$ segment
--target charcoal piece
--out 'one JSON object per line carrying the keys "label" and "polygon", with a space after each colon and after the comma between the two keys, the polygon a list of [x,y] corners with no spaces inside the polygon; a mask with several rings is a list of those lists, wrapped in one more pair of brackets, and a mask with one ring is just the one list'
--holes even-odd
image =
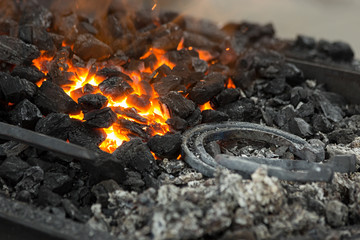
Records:
{"label": "charcoal piece", "polygon": [[181,148],[181,135],[178,133],[174,134],[166,134],[162,136],[158,135],[156,135],[149,140],[147,144],[151,151],[155,153],[158,157],[164,158],[175,159],[180,154]]}
{"label": "charcoal piece", "polygon": [[69,193],[70,197],[71,198],[69,198],[72,202],[77,203],[81,206],[88,206],[92,205],[93,201],[93,196],[91,193],[89,188],[82,185],[84,184],[80,179],[78,185],[79,186],[76,186],[75,190],[74,190]]}
{"label": "charcoal piece", "polygon": [[37,3],[37,1],[27,1],[23,3],[22,4],[22,13],[20,17],[20,24],[30,24],[39,28],[47,29],[51,27],[53,16],[51,12],[45,7]]}
{"label": "charcoal piece", "polygon": [[19,28],[19,38],[25,42],[26,43],[34,45],[40,50],[44,50],[48,52],[52,53],[56,51],[56,48],[52,38],[45,29],[42,29],[35,26],[28,24],[24,24],[26,25],[20,25]]}
{"label": "charcoal piece", "polygon": [[240,93],[238,89],[234,89],[232,88],[230,89],[225,89],[217,95],[211,100],[211,103],[214,108],[228,104],[235,101],[239,99],[240,95]]}
{"label": "charcoal piece", "polygon": [[301,137],[308,137],[312,135],[312,127],[306,121],[301,118],[292,118],[289,122],[289,131],[292,133]]}
{"label": "charcoal piece", "polygon": [[236,87],[243,89],[246,89],[250,87],[254,82],[256,78],[256,73],[254,69],[253,69],[249,71],[244,71],[236,69],[235,71],[236,71],[234,76],[232,79],[232,80]]}
{"label": "charcoal piece", "polygon": [[127,179],[121,184],[127,188],[125,189],[132,189],[130,190],[135,191],[139,192],[142,191],[144,186],[145,186],[145,182],[142,179],[142,178],[141,174],[135,171],[129,171],[131,170],[127,171],[128,175]]}
{"label": "charcoal piece", "polygon": [[128,132],[140,137],[144,139],[149,139],[151,135],[149,131],[149,126],[144,124],[142,124],[128,120],[124,119],[119,119],[118,122],[118,126],[122,129],[128,131]]}
{"label": "charcoal piece", "polygon": [[205,61],[198,58],[192,58],[192,66],[195,71],[195,72],[206,73],[206,72],[208,69],[208,63]]}
{"label": "charcoal piece", "polygon": [[304,103],[300,102],[296,109],[296,113],[298,117],[303,118],[311,116],[314,114],[314,104],[312,102]]}
{"label": "charcoal piece", "polygon": [[325,116],[321,114],[318,114],[314,116],[312,120],[312,125],[315,132],[321,131],[319,132],[327,133],[331,131],[332,131],[334,126],[331,123]]}
{"label": "charcoal piece", "polygon": [[171,75],[164,77],[159,81],[158,81],[153,85],[155,90],[160,96],[164,96],[165,95],[169,92],[172,91],[176,91],[181,84],[182,82],[182,78],[174,75]]}
{"label": "charcoal piece", "polygon": [[54,137],[59,138],[63,140],[67,140],[69,131],[71,131],[72,127],[72,122],[69,116],[65,114],[57,113],[51,113],[44,118],[39,120],[36,125],[35,127],[35,131],[38,132]]}
{"label": "charcoal piece", "polygon": [[30,192],[26,190],[21,190],[23,191],[18,192],[16,195],[15,199],[22,202],[29,202],[27,203],[31,202],[31,194]]}
{"label": "charcoal piece", "polygon": [[108,99],[104,96],[100,94],[88,94],[79,98],[78,101],[79,104],[81,109],[84,111],[90,111],[96,109],[100,109],[106,106],[108,102]]}
{"label": "charcoal piece", "polygon": [[225,121],[229,120],[229,116],[226,113],[218,111],[212,110],[205,110],[203,111],[202,112],[202,123],[222,122]]}
{"label": "charcoal piece", "polygon": [[190,99],[194,101],[196,103],[200,105],[202,105],[209,101],[215,96],[225,89],[224,85],[226,80],[226,77],[220,73],[211,73],[205,77],[204,81],[201,81],[196,84],[191,90],[189,94]]}
{"label": "charcoal piece", "polygon": [[24,172],[24,173],[23,177],[19,183],[15,186],[16,191],[18,192],[23,191],[25,190],[31,194],[31,196],[37,196],[40,185],[44,178],[44,171],[38,166],[34,166],[29,168]]}
{"label": "charcoal piece", "polygon": [[52,191],[55,193],[62,195],[69,192],[70,191],[72,187],[73,179],[67,175],[62,173],[51,172],[47,172],[44,176],[43,186]]}
{"label": "charcoal piece", "polygon": [[295,41],[295,46],[301,48],[312,49],[316,47],[316,42],[314,38],[307,36],[302,35],[298,35]]}
{"label": "charcoal piece", "polygon": [[86,147],[99,146],[106,138],[106,133],[101,129],[92,128],[90,127],[86,124],[80,121],[75,119],[71,119],[72,123],[71,129],[68,133],[68,139],[70,143],[73,143],[82,146]]}
{"label": "charcoal piece", "polygon": [[190,116],[185,119],[187,123],[188,127],[193,127],[201,123],[202,118],[201,111],[199,108],[196,108]]}
{"label": "charcoal piece", "polygon": [[14,141],[8,141],[0,145],[2,150],[3,154],[5,153],[7,157],[14,156],[18,156],[24,151],[29,148],[29,146],[25,144]]}
{"label": "charcoal piece", "polygon": [[137,36],[124,50],[125,55],[133,59],[138,59],[141,57],[150,49],[151,45],[151,40],[150,36],[146,35],[142,36]]}
{"label": "charcoal piece", "polygon": [[309,94],[307,90],[302,87],[298,86],[295,87],[291,89],[290,100],[291,104],[295,107],[299,104],[300,101],[306,102],[308,100]]}
{"label": "charcoal piece", "polygon": [[107,128],[111,126],[117,119],[117,115],[108,107],[102,109],[90,111],[84,114],[84,120],[86,120],[86,124],[91,127],[98,128]]}
{"label": "charcoal piece", "polygon": [[230,23],[226,25],[221,29],[230,35],[234,35],[238,39],[236,40],[240,42],[241,38],[244,38],[243,43],[244,47],[247,44],[252,44],[257,41],[263,38],[268,37],[272,37],[275,33],[275,31],[272,25],[273,24],[260,25],[249,22],[244,21],[239,24]]}
{"label": "charcoal piece", "polygon": [[316,100],[314,101],[320,105],[320,108],[325,116],[326,117],[330,120],[334,122],[338,122],[342,120],[344,115],[344,114],[340,107],[336,105],[335,105],[328,100],[323,92],[317,91],[316,90],[312,96]]}
{"label": "charcoal piece", "polygon": [[71,114],[80,114],[80,109],[77,103],[66,94],[63,89],[50,81],[44,81],[35,97],[35,103],[44,114],[52,113],[57,112]]}
{"label": "charcoal piece", "polygon": [[166,123],[173,129],[176,131],[183,131],[187,129],[188,125],[187,126],[187,121],[179,117],[176,116],[168,119],[167,119]]}
{"label": "charcoal piece", "polygon": [[[162,34],[162,36],[156,36],[152,41],[152,46],[157,49],[161,49],[166,51],[175,50],[178,46],[183,36],[183,32],[179,27],[175,26],[168,28],[165,26],[166,27],[165,32],[166,30],[165,34]],[[173,26],[175,24],[169,23]]]}
{"label": "charcoal piece", "polygon": [[275,115],[274,120],[274,121],[277,125],[277,126],[281,127],[285,125],[287,123],[293,118],[296,116],[296,112],[293,106],[291,105],[289,105],[284,107]]}
{"label": "charcoal piece", "polygon": [[128,108],[118,107],[114,107],[112,108],[115,113],[126,116],[127,117],[131,118],[138,121],[142,123],[146,123],[148,120],[140,115],[139,115],[137,110],[134,108]]}
{"label": "charcoal piece", "polygon": [[329,56],[332,60],[337,61],[345,61],[349,62],[353,60],[354,56],[354,53],[349,44],[339,41],[331,43],[328,42],[324,40],[320,40],[318,43],[317,47],[318,51],[324,53]]}
{"label": "charcoal piece", "polygon": [[108,78],[99,84],[99,88],[103,94],[107,96],[108,95],[115,101],[120,100],[134,91],[133,89],[129,84],[123,77],[117,77],[119,76],[115,77],[112,77]]}
{"label": "charcoal piece", "polygon": [[[171,74],[172,70],[170,67],[165,64],[164,64],[159,67],[153,72],[152,76],[156,76],[157,78],[161,78],[167,76]],[[151,83],[155,82],[153,81],[153,79]]]}
{"label": "charcoal piece", "polygon": [[275,95],[281,94],[285,89],[286,83],[284,78],[275,78],[268,83],[264,89],[265,92],[268,93]]}
{"label": "charcoal piece", "polygon": [[126,99],[127,104],[131,105],[141,110],[146,111],[151,107],[150,96],[146,95],[140,95],[140,96],[136,94],[132,94],[128,96],[127,101]]}
{"label": "charcoal piece", "polygon": [[37,86],[30,82],[24,79],[21,79],[17,77],[14,77],[6,73],[0,72],[0,99],[5,101],[8,102],[17,103],[26,98],[30,99],[34,96],[37,91]]}
{"label": "charcoal piece", "polygon": [[328,134],[328,138],[331,143],[344,144],[348,144],[354,141],[355,138],[359,135],[359,131],[356,130],[352,128],[349,128],[345,129],[337,129],[333,131]]}
{"label": "charcoal piece", "polygon": [[[165,55],[166,58],[171,62],[177,65],[182,64],[191,64],[192,62],[192,58],[195,57],[199,58],[199,53],[193,50],[183,49],[180,50],[174,51],[168,51]],[[177,75],[175,72],[174,75]]]}
{"label": "charcoal piece", "polygon": [[0,35],[0,61],[3,61],[7,63],[18,65],[25,63],[31,63],[32,60],[40,56],[40,53],[37,47],[34,46],[26,43],[19,39],[3,35]]}
{"label": "charcoal piece", "polygon": [[209,50],[213,49],[216,45],[216,43],[201,35],[195,33],[185,32],[183,34],[184,42],[184,46],[187,47],[193,47],[199,49]]}
{"label": "charcoal piece", "polygon": [[105,180],[107,181],[103,181],[97,184],[92,187],[91,191],[95,196],[98,204],[99,202],[104,208],[107,207],[109,198],[110,196],[109,194],[121,189],[119,185],[113,180]]}
{"label": "charcoal piece", "polygon": [[59,49],[62,47],[62,43],[64,42],[65,37],[62,35],[50,32],[48,32],[49,35],[52,39],[53,43],[54,43],[56,48]]}
{"label": "charcoal piece", "polygon": [[55,193],[43,186],[39,188],[38,195],[38,201],[40,205],[45,206],[58,206],[61,204],[61,200],[62,200],[61,196]]}
{"label": "charcoal piece", "polygon": [[98,60],[102,60],[109,57],[112,53],[112,49],[107,45],[94,37],[93,35],[89,34],[82,34],[78,36],[76,41],[74,45],[74,53],[84,60],[87,61],[92,58],[94,58]]}
{"label": "charcoal piece", "polygon": [[123,162],[125,166],[129,167],[134,170],[141,172],[139,173],[148,172],[152,172],[152,166],[155,160],[148,146],[139,139],[135,139],[128,142],[123,143],[120,147],[116,149],[113,155],[122,162]]}
{"label": "charcoal piece", "polygon": [[305,81],[304,75],[303,72],[294,65],[289,63],[285,63],[282,67],[280,72],[280,76],[285,77],[286,80],[289,85],[294,86],[299,85]]}
{"label": "charcoal piece", "polygon": [[45,74],[40,71],[34,66],[33,65],[29,66],[28,66],[19,65],[15,67],[11,73],[12,76],[16,76],[20,78],[25,79],[33,83],[35,83],[45,78]]}
{"label": "charcoal piece", "polygon": [[95,94],[95,93],[98,89],[98,87],[97,86],[93,86],[90,84],[86,84],[82,87],[72,91],[70,94],[71,98],[78,101],[79,98],[88,94]]}
{"label": "charcoal piece", "polygon": [[13,110],[9,113],[10,115],[10,120],[11,120],[13,124],[26,128],[33,129],[38,120],[42,118],[42,115],[39,109],[32,103],[29,100],[25,99],[23,101],[17,104]]}
{"label": "charcoal piece", "polygon": [[170,116],[173,117],[177,116],[184,119],[190,116],[195,109],[196,109],[196,105],[194,102],[183,97],[180,93],[172,91],[173,92],[169,92],[166,96],[160,97],[160,101],[163,105],[164,103],[168,109],[170,113]]}
{"label": "charcoal piece", "polygon": [[98,76],[107,78],[116,77],[120,77],[124,80],[128,82],[132,82],[131,78],[127,75],[123,73],[117,69],[111,68],[103,68],[96,72],[96,76]]}
{"label": "charcoal piece", "polygon": [[232,103],[222,106],[217,109],[217,111],[220,111],[228,115],[230,120],[239,121],[246,121],[253,122],[260,118],[261,113],[260,112],[258,108],[253,101],[247,98],[242,98]]}
{"label": "charcoal piece", "polygon": [[22,178],[25,171],[27,169],[31,166],[30,165],[22,160],[18,157],[14,156],[9,156],[11,157],[6,158],[4,162],[0,165],[0,177],[1,177],[10,183],[14,185],[19,182],[20,179]]}
{"label": "charcoal piece", "polygon": [[80,211],[71,201],[67,199],[63,199],[61,202],[64,209],[66,213],[69,218],[80,222],[83,223],[87,222],[87,221],[89,217],[88,217],[80,212]]}
{"label": "charcoal piece", "polygon": [[93,35],[97,35],[98,34],[98,30],[91,24],[87,22],[83,21],[79,23],[77,27],[78,27],[79,34],[88,34],[88,33]]}
{"label": "charcoal piece", "polygon": [[196,19],[190,16],[187,16],[183,18],[184,24],[184,29],[190,32],[196,33],[206,37],[214,41],[219,42],[223,41],[226,36],[224,32],[220,30],[218,26],[214,23],[211,21],[203,19]]}

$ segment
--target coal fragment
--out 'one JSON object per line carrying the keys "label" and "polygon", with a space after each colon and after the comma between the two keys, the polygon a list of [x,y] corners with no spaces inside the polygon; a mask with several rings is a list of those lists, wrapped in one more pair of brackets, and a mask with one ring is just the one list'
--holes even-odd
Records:
{"label": "coal fragment", "polygon": [[346,61],[348,62],[352,61],[354,57],[354,53],[350,45],[344,42],[338,41],[331,43],[327,41],[321,39],[318,43],[317,48],[319,52],[322,52],[329,56],[332,60],[337,61]]}
{"label": "coal fragment", "polygon": [[316,42],[314,38],[307,36],[302,35],[298,35],[295,41],[295,46],[301,48],[312,49],[316,47]]}
{"label": "coal fragment", "polygon": [[80,222],[83,223],[87,222],[88,218],[86,215],[82,214],[76,206],[68,199],[63,199],[61,202],[64,209],[68,217],[75,220]]}
{"label": "coal fragment", "polygon": [[88,94],[79,98],[78,101],[79,104],[81,109],[84,111],[90,111],[96,109],[100,109],[106,106],[108,102],[108,99],[104,96],[100,94]]}
{"label": "coal fragment", "polygon": [[229,116],[226,113],[218,111],[212,110],[206,110],[202,111],[202,123],[220,122],[226,121],[229,120]]}
{"label": "coal fragment", "polygon": [[59,138],[63,140],[67,140],[68,138],[68,134],[72,127],[72,122],[70,118],[67,114],[55,113],[51,113],[44,118],[39,120],[37,123],[35,127],[35,131],[38,132],[54,137]]}
{"label": "coal fragment", "polygon": [[145,111],[149,110],[149,109],[151,106],[150,100],[150,96],[142,94],[140,96],[136,94],[132,94],[127,97],[127,101],[126,102],[131,105],[136,107],[138,109]]}
{"label": "coal fragment", "polygon": [[359,134],[359,133],[360,132],[353,128],[348,128],[344,129],[337,129],[333,131],[328,134],[328,138],[331,143],[344,144],[348,144],[352,142]]}
{"label": "coal fragment", "polygon": [[296,114],[294,107],[292,105],[288,105],[284,107],[274,116],[274,122],[280,127],[284,126],[286,124],[293,118],[297,115]]}
{"label": "coal fragment", "polygon": [[179,93],[178,92],[170,91],[166,96],[160,97],[160,101],[163,105],[164,103],[168,109],[170,113],[171,117],[173,117],[177,116],[184,119],[190,116],[192,113],[196,108],[196,104],[192,101],[185,98]]}
{"label": "coal fragment", "polygon": [[56,51],[56,48],[53,39],[45,29],[42,29],[32,25],[29,24],[19,25],[19,38],[25,42],[25,43],[32,44],[39,48],[39,50],[44,50],[51,53]]}
{"label": "coal fragment", "polygon": [[72,187],[73,180],[67,175],[62,173],[50,172],[46,172],[44,176],[43,186],[52,191],[55,193],[62,195],[70,191]]}
{"label": "coal fragment", "polygon": [[319,104],[321,109],[325,116],[326,117],[334,122],[338,122],[342,120],[344,115],[344,114],[340,107],[330,102],[324,93],[320,91],[315,91],[313,95],[313,97],[315,100],[315,102]]}
{"label": "coal fragment", "polygon": [[148,120],[137,113],[139,112],[134,108],[125,108],[118,106],[120,107],[112,107],[113,111],[118,114],[131,118],[139,122],[143,123],[147,123]]}
{"label": "coal fragment", "polygon": [[21,79],[17,77],[14,77],[6,73],[2,72],[0,72],[0,99],[5,101],[8,102],[17,103],[26,98],[31,99],[36,94],[37,90],[37,86],[30,82],[24,79]]}
{"label": "coal fragment", "polygon": [[139,139],[134,139],[124,143],[112,154],[126,166],[141,173],[149,171],[150,173],[152,170],[152,165],[155,160],[148,146]]}
{"label": "coal fragment", "polygon": [[236,87],[240,88],[245,89],[249,88],[254,82],[256,78],[256,73],[254,69],[248,71],[244,71],[240,69],[236,68],[235,73],[232,79],[232,80]]}
{"label": "coal fragment", "polygon": [[112,77],[108,78],[99,84],[99,88],[103,94],[107,96],[108,95],[114,100],[120,100],[134,91],[133,89],[126,80],[122,77],[116,76],[117,77]]}
{"label": "coal fragment", "polygon": [[40,4],[36,1],[27,1],[23,3],[22,3],[21,7],[22,9],[22,13],[20,17],[20,24],[30,24],[39,28],[47,29],[50,28],[52,23],[53,15],[47,8]]}
{"label": "coal fragment", "polygon": [[35,103],[44,114],[56,112],[71,114],[78,114],[80,111],[78,104],[70,97],[66,94],[62,88],[55,84],[50,81],[44,81],[35,97]]}
{"label": "coal fragment", "polygon": [[264,89],[265,92],[268,93],[276,95],[281,94],[285,89],[286,83],[284,78],[275,78],[268,83]]}
{"label": "coal fragment", "polygon": [[312,135],[312,127],[306,121],[301,118],[294,118],[289,121],[289,131],[292,133],[301,137],[308,137]]}
{"label": "coal fragment", "polygon": [[242,98],[232,103],[219,107],[217,110],[222,112],[228,115],[230,119],[230,120],[239,121],[246,121],[253,122],[260,117],[260,112],[258,108],[253,101],[247,98]]}
{"label": "coal fragment", "polygon": [[162,78],[153,85],[155,90],[160,96],[164,96],[165,95],[169,92],[178,90],[179,84],[180,86],[182,82],[182,78],[174,75],[170,75]]}
{"label": "coal fragment", "polygon": [[311,116],[314,114],[314,104],[312,102],[304,103],[300,102],[296,109],[297,116],[301,118],[303,118]]}
{"label": "coal fragment", "polygon": [[39,50],[35,46],[28,44],[17,38],[7,36],[3,35],[0,35],[0,61],[3,61],[12,64],[19,65],[25,63],[31,63],[32,60],[40,56],[40,54]]}
{"label": "coal fragment", "polygon": [[290,100],[291,104],[295,107],[299,104],[300,101],[302,101],[306,102],[308,100],[309,94],[307,90],[300,86],[297,86],[291,89]]}
{"label": "coal fragment", "polygon": [[209,101],[215,96],[225,89],[225,86],[224,86],[226,78],[223,74],[219,73],[211,73],[205,77],[204,81],[201,81],[196,84],[191,90],[189,94],[189,98],[199,105],[202,105]]}
{"label": "coal fragment", "polygon": [[13,124],[26,128],[33,129],[38,120],[42,118],[42,115],[39,109],[32,103],[29,100],[25,99],[22,102],[18,103],[12,111],[10,111],[10,120],[11,120]]}
{"label": "coal fragment", "polygon": [[228,89],[225,89],[213,98],[211,101],[212,106],[215,108],[228,104],[235,101],[239,99],[240,95],[240,93],[238,89],[230,88],[226,88]]}
{"label": "coal fragment", "polygon": [[188,126],[187,121],[179,117],[175,116],[174,117],[167,119],[166,123],[173,129],[176,131],[182,131],[186,130]]}
{"label": "coal fragment", "polygon": [[194,68],[195,72],[206,73],[206,72],[208,69],[208,63],[205,61],[198,58],[192,58],[192,67]]}
{"label": "coal fragment", "polygon": [[61,196],[53,192],[47,188],[43,186],[41,187],[40,188],[38,194],[38,201],[40,205],[45,206],[59,206],[61,203]]}
{"label": "coal fragment", "polygon": [[148,125],[142,124],[132,121],[124,119],[122,119],[122,118],[118,120],[118,126],[123,130],[125,130],[132,134],[133,134],[136,136],[138,136],[144,139],[149,139],[151,135],[149,131],[150,130]]}
{"label": "coal fragment", "polygon": [[131,78],[127,75],[123,73],[117,69],[111,68],[103,68],[96,72],[96,76],[104,77],[107,78],[116,77],[120,77],[124,79],[124,80],[128,82],[132,82]]}
{"label": "coal fragment", "polygon": [[0,165],[0,177],[1,177],[10,182],[10,183],[16,185],[22,177],[26,169],[27,169],[31,166],[30,165],[22,160],[18,157],[14,156],[9,156],[11,157],[6,158],[4,162]]}
{"label": "coal fragment", "polygon": [[120,188],[118,184],[113,180],[105,180],[107,181],[103,181],[97,184],[92,187],[91,191],[95,196],[97,200],[97,203],[100,203],[103,207],[107,207],[109,198],[111,196],[108,194],[115,192],[116,190],[120,190]]}
{"label": "coal fragment", "polygon": [[182,139],[181,141],[181,136],[178,132],[177,134],[166,134],[162,136],[158,135],[156,135],[149,140],[147,144],[151,151],[155,153],[158,156],[162,158],[176,158],[180,153]]}
{"label": "coal fragment", "polygon": [[316,114],[312,119],[312,125],[315,132],[321,131],[319,132],[327,133],[333,130],[333,126],[329,120],[323,115],[321,114]]}
{"label": "coal fragment", "polygon": [[15,188],[17,192],[24,191],[24,190],[30,193],[32,197],[37,196],[40,185],[44,178],[44,171],[38,166],[35,166],[28,168],[24,173],[22,180],[15,186]]}
{"label": "coal fragment", "polygon": [[84,120],[86,120],[86,124],[90,126],[90,127],[101,128],[107,128],[111,126],[117,119],[117,115],[108,107],[105,108],[91,111],[84,114]]}
{"label": "coal fragment", "polygon": [[28,66],[19,65],[15,67],[11,73],[12,76],[16,76],[20,78],[25,79],[33,83],[35,83],[39,81],[44,78],[45,78],[45,74],[40,71],[34,66],[33,65],[29,66]]}
{"label": "coal fragment", "polygon": [[112,49],[107,45],[96,38],[91,34],[82,34],[78,36],[76,41],[74,45],[74,53],[84,60],[86,61],[92,58],[94,58],[98,60],[102,60],[109,57],[112,53]]}
{"label": "coal fragment", "polygon": [[75,119],[71,119],[72,124],[71,125],[71,130],[68,131],[68,139],[70,143],[73,143],[81,146],[88,147],[99,146],[106,138],[106,134],[103,129],[92,128],[90,127],[86,124],[80,121]]}
{"label": "coal fragment", "polygon": [[201,123],[202,118],[201,111],[199,108],[196,108],[192,113],[190,116],[185,119],[187,123],[188,127],[193,127]]}

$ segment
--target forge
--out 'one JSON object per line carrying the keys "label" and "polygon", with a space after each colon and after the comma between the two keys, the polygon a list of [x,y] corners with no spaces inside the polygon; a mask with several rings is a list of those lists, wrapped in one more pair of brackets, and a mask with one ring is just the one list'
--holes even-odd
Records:
{"label": "forge", "polygon": [[113,0],[100,1],[24,0],[20,1],[4,0],[0,2],[0,235],[2,239],[206,239],[353,239],[360,237],[360,106],[360,61],[356,60],[351,45],[341,41],[317,40],[304,34],[289,40],[276,38],[273,25],[247,22],[230,23],[220,26],[212,21],[163,10],[160,2]]}

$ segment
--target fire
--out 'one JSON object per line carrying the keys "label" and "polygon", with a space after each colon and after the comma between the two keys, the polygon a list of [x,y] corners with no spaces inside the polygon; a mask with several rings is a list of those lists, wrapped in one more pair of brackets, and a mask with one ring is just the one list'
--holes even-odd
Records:
{"label": "fire", "polygon": [[206,103],[205,104],[200,106],[200,110],[202,111],[207,110],[213,110],[213,108],[211,106],[210,101]]}

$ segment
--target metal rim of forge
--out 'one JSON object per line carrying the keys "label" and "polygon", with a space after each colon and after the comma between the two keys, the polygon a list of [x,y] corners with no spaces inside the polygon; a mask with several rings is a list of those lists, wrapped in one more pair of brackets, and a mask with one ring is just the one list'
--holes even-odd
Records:
{"label": "metal rim of forge", "polygon": [[[183,134],[182,149],[182,154],[186,163],[206,176],[211,177],[213,176],[217,167],[222,167],[216,161],[205,149],[205,144],[214,141],[223,140],[230,137],[257,140],[261,140],[266,142],[289,147],[294,154],[302,159],[307,160],[312,159],[316,161],[320,161],[324,159],[318,159],[315,149],[305,140],[295,135],[273,128],[254,123],[242,122],[230,122],[202,124],[188,130]],[[247,158],[242,158],[250,160],[255,158]]]}

